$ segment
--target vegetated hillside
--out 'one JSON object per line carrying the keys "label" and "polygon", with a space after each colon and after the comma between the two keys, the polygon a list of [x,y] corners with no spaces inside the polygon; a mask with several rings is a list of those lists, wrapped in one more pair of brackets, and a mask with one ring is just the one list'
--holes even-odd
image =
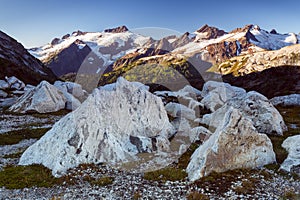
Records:
{"label": "vegetated hillside", "polygon": [[38,84],[40,81],[45,80],[52,82],[56,80],[56,76],[52,72],[51,70],[46,67],[37,59],[30,54],[28,52],[22,45],[12,38],[6,34],[0,31],[0,79],[4,79],[6,75],[7,76],[14,76],[18,78],[26,83],[34,84]]}
{"label": "vegetated hillside", "polygon": [[227,82],[231,84],[236,86],[241,87],[249,91],[252,90],[257,91],[265,95],[266,97],[271,98],[275,96],[279,96],[291,94],[300,93],[300,66],[281,66],[279,67],[270,68],[260,72],[256,72],[252,73],[242,76],[235,76],[231,74],[222,76],[224,82]]}
{"label": "vegetated hillside", "polygon": [[206,80],[208,75],[210,75],[215,78],[220,77],[218,74],[208,73],[204,73],[211,65],[210,63],[192,58],[187,58],[183,56],[166,57],[162,56],[154,56],[149,58],[142,58],[119,67],[114,68],[110,71],[102,75],[99,82],[99,85],[103,85],[115,82],[119,76],[123,76],[125,78],[130,81],[137,81],[152,86],[154,90],[159,90],[160,86],[162,89],[177,90],[182,88],[186,85],[191,85],[196,88],[201,89]]}
{"label": "vegetated hillside", "polygon": [[286,95],[296,93],[300,93],[300,48],[300,44],[289,46],[278,50],[270,51],[265,50],[260,52],[234,57],[221,63],[213,65],[207,72],[218,73],[223,74],[223,80],[230,83],[230,84],[245,88],[247,90],[254,90],[259,92],[270,98],[281,95]]}
{"label": "vegetated hillside", "polygon": [[220,73],[224,75],[228,74],[232,74],[235,76],[240,76],[251,73],[255,72],[259,72],[273,67],[284,66],[288,65],[291,66],[300,66],[300,45],[296,44],[282,48],[278,50],[268,51],[270,50],[263,50],[259,52],[251,53],[239,56],[233,57],[223,62],[214,65],[207,71],[211,72]]}

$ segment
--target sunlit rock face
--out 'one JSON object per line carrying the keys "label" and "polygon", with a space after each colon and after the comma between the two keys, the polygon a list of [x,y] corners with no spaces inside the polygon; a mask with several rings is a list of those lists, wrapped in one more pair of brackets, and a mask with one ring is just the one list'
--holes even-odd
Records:
{"label": "sunlit rock face", "polygon": [[57,111],[65,108],[66,99],[61,91],[60,92],[57,88],[46,81],[42,81],[38,86],[33,89],[26,91],[26,93],[19,98],[16,103],[9,108],[9,111],[19,113],[28,113],[33,112],[44,113],[55,112]]}
{"label": "sunlit rock face", "polygon": [[254,168],[263,166],[270,163],[276,162],[274,153],[270,139],[264,134],[259,133],[253,125],[250,119],[243,116],[240,111],[234,108],[230,108],[226,113],[224,118],[215,132],[195,151],[187,168],[188,177],[192,182],[211,173],[212,171],[219,172],[240,168]]}
{"label": "sunlit rock face", "polygon": [[263,95],[257,92],[253,91],[246,93],[244,89],[236,87],[226,84],[210,81],[205,84],[202,92],[203,98],[201,102],[214,113],[207,115],[203,118],[202,123],[206,124],[213,127],[217,128],[224,117],[229,108],[233,107],[237,109],[241,112],[244,117],[249,118],[252,122],[255,128],[261,133],[281,135],[286,130],[286,126],[282,117],[278,111],[267,98]]}
{"label": "sunlit rock face", "polygon": [[137,159],[136,154],[143,152],[161,152],[169,150],[169,142],[168,138],[174,134],[174,128],[169,122],[164,106],[160,98],[147,91],[147,87],[141,84],[129,82],[120,77],[115,84],[109,85],[95,90],[79,108],[67,115],[54,125],[52,129],[45,134],[40,140],[26,150],[22,156],[19,164],[24,165],[29,165],[35,163],[39,163],[51,169],[54,175],[59,176],[64,173],[67,169],[74,167],[82,163],[100,163],[104,162],[110,164],[129,161]]}

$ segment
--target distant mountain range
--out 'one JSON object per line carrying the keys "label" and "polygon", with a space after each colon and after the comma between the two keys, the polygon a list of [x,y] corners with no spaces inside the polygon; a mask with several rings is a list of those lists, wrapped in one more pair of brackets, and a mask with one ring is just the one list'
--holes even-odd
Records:
{"label": "distant mountain range", "polygon": [[[29,53],[39,59],[48,69],[39,62],[40,66],[30,65],[31,69],[50,70],[57,76],[72,81],[76,80],[85,86],[91,85],[96,86],[114,82],[120,75],[131,81],[139,81],[151,85],[159,84],[164,86],[183,87],[178,78],[182,76],[193,86],[200,88],[206,80],[219,78],[232,84],[236,84],[247,89],[247,85],[254,85],[246,81],[246,77],[250,77],[253,72],[259,73],[263,72],[261,79],[275,72],[271,68],[277,67],[280,72],[281,67],[300,66],[300,35],[293,33],[282,34],[278,33],[274,29],[269,32],[256,25],[249,25],[227,32],[218,28],[205,25],[192,33],[187,32],[179,36],[170,36],[157,40],[132,32],[125,26],[105,30],[101,32],[88,32],[76,31],[71,34],[67,34],[59,38],[55,38],[49,43],[43,46],[29,49]],[[293,76],[280,85],[285,84],[290,80],[297,80],[299,76],[299,67],[288,68],[289,74]],[[297,81],[284,89],[286,91],[298,91],[300,85]],[[272,96],[276,93],[287,93],[279,88],[279,92],[272,93],[261,92],[268,96]],[[262,82],[255,79],[251,78],[253,82]],[[282,75],[273,80],[282,79]],[[52,73],[47,71],[46,75]]]}
{"label": "distant mountain range", "polygon": [[235,56],[268,50],[277,50],[283,47],[299,43],[300,36],[293,33],[285,34],[280,34],[273,30],[270,32],[260,29],[257,25],[248,25],[242,28],[238,28],[228,33],[217,28],[205,25],[193,33],[186,33],[179,37],[174,36],[170,36],[157,40],[134,33],[129,31],[127,27],[123,26],[112,29],[108,29],[101,32],[85,32],[77,31],[66,35],[61,38],[55,38],[49,44],[36,48],[30,49],[30,53],[35,56],[52,69],[55,74],[59,76],[72,72],[78,72],[78,68],[86,68],[89,72],[92,68],[95,72],[114,64],[115,61],[126,55],[126,61],[135,57],[149,57],[159,55],[164,55],[167,57],[180,55],[188,58],[198,54],[202,60],[214,63],[219,63]]}

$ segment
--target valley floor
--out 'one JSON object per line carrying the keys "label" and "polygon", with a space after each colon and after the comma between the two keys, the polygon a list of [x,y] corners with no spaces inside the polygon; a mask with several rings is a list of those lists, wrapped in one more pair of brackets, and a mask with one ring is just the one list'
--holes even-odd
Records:
{"label": "valley floor", "polygon": [[[57,184],[48,188],[42,187],[32,187],[20,189],[10,189],[3,187],[4,179],[0,180],[0,199],[90,199],[299,199],[300,184],[299,177],[282,173],[277,170],[279,166],[271,165],[263,169],[251,170],[235,170],[219,174],[214,173],[193,183],[188,182],[187,178],[169,179],[165,172],[149,173],[135,173],[131,171],[125,171],[108,167],[104,165],[97,166],[93,165],[82,165],[77,168],[70,170],[66,176]],[[53,115],[20,115],[2,114],[0,123],[1,127],[0,140],[0,169],[3,171],[6,165],[12,167],[17,164],[22,153],[26,148],[32,144],[47,131],[50,127],[66,113],[60,113]],[[284,117],[289,128],[289,135],[299,131],[300,122],[299,109],[289,108],[281,108],[280,111]],[[170,166],[170,170],[176,168],[176,163],[174,166]],[[8,182],[18,182],[18,180],[8,180]],[[31,129],[30,135],[24,135]],[[0,170],[0,177],[3,176]],[[276,142],[276,138],[271,139]],[[175,173],[179,172],[174,170]]]}

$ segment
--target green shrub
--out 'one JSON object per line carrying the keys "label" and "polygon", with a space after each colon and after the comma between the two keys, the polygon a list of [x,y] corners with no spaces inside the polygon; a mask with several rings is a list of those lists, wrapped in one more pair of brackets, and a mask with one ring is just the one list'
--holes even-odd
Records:
{"label": "green shrub", "polygon": [[0,135],[0,145],[9,145],[16,144],[25,139],[38,139],[42,137],[50,128],[38,128],[34,129],[26,128],[24,129],[11,131],[1,134]]}
{"label": "green shrub", "polygon": [[167,168],[160,169],[155,171],[147,172],[144,174],[144,178],[147,180],[156,181],[179,181],[184,179],[187,177],[187,173],[182,169],[178,169],[174,167],[165,167]]}
{"label": "green shrub", "polygon": [[36,165],[22,166],[8,166],[4,167],[2,171],[0,171],[0,187],[4,187],[8,189],[16,189],[27,188],[35,186],[40,187],[51,187],[54,185],[59,183],[59,179],[52,176],[51,172],[52,171],[47,168],[41,165],[38,165],[34,164]]}
{"label": "green shrub", "polygon": [[16,158],[20,158],[22,154],[23,154],[25,150],[22,150],[22,151],[10,154],[8,154],[2,157],[6,159],[11,158],[11,159]]}

